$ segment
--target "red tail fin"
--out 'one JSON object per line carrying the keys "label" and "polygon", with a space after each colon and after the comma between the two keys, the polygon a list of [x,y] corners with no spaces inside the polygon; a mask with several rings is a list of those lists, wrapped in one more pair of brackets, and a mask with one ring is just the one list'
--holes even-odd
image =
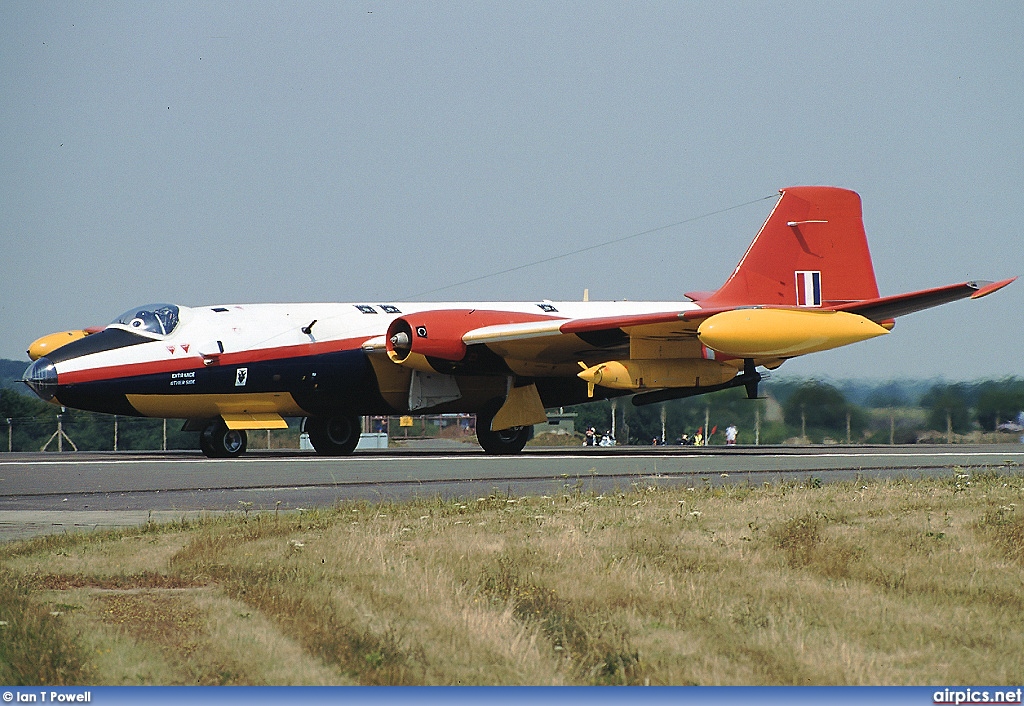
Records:
{"label": "red tail fin", "polygon": [[834,187],[805,187],[783,188],[781,198],[731,276],[719,290],[699,303],[704,307],[751,305],[771,305],[821,307],[879,297],[863,224],[860,197],[855,192]]}

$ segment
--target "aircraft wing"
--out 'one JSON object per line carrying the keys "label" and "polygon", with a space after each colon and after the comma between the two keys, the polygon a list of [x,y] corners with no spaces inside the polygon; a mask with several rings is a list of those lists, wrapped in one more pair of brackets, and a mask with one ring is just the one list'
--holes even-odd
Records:
{"label": "aircraft wing", "polygon": [[[750,308],[735,306],[724,306],[639,314],[487,326],[465,332],[462,338],[467,345],[485,344],[506,357],[517,357],[517,348],[528,354],[536,349],[538,341],[526,342],[532,339],[554,338],[573,334],[593,340],[603,334],[607,338],[616,333],[624,337],[652,340],[697,340],[698,324],[720,314]],[[876,323],[887,322],[897,317],[965,298],[977,299],[988,295],[1012,283],[1016,277],[995,282],[971,281],[902,294],[824,307],[819,312],[841,312],[858,315]],[[757,310],[775,309],[794,312],[794,317],[809,310],[790,307],[757,307]],[[566,352],[568,361],[578,352]],[[752,312],[747,316],[761,316]]]}
{"label": "aircraft wing", "polygon": [[469,331],[463,335],[463,340],[468,344],[481,343],[485,344],[502,343],[529,338],[575,334],[587,334],[613,331],[642,326],[646,327],[660,325],[667,329],[676,328],[683,320],[685,311],[668,311],[651,313],[586,318],[488,326]]}
{"label": "aircraft wing", "polygon": [[[404,363],[409,353],[452,362],[464,361],[470,348],[485,346],[520,375],[566,374],[581,362],[591,365],[616,357],[651,360],[709,358],[720,360],[751,358],[764,365],[797,355],[831,348],[887,333],[893,318],[968,297],[981,298],[1011,283],[1015,278],[994,282],[972,281],[892,296],[867,299],[817,308],[770,305],[745,305],[674,309],[665,311],[568,318],[529,316],[529,320],[517,320],[515,313],[437,309],[399,321],[409,344],[396,350],[391,338],[400,328],[393,325],[386,336],[371,339],[362,346],[367,350],[387,350],[394,361]],[[430,335],[420,337],[414,332],[430,330]]]}
{"label": "aircraft wing", "polygon": [[[530,368],[523,363],[534,361],[542,365],[564,366],[558,374],[579,373],[579,362],[584,361],[589,365],[614,357],[701,357],[701,348],[696,336],[697,325],[684,319],[685,311],[672,310],[661,312],[590,317],[522,324],[492,325],[468,331],[462,336],[466,345],[483,345],[504,359],[513,369],[525,374]],[[655,352],[646,354],[639,352],[638,346],[656,341],[675,342],[675,353],[670,356]],[[679,352],[680,344],[686,348]]]}

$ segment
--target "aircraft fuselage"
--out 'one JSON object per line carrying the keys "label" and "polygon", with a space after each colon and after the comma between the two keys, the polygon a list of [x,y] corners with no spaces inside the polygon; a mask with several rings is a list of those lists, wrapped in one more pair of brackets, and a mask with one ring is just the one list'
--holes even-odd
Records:
{"label": "aircraft fuselage", "polygon": [[[498,356],[484,356],[449,367],[448,372],[463,384],[461,398],[413,408],[408,401],[411,370],[388,361],[379,340],[397,318],[436,310],[437,304],[371,304],[307,303],[178,307],[178,323],[167,336],[133,331],[129,324],[113,324],[98,332],[57,348],[33,364],[25,378],[39,394],[67,407],[114,414],[171,418],[211,418],[225,414],[277,414],[283,416],[320,416],[342,412],[360,415],[447,411],[472,411],[491,398],[505,395],[508,377],[518,374]],[[511,319],[562,320],[567,318],[628,315],[654,311],[693,309],[693,303],[633,302],[445,303],[445,309],[503,312]],[[546,381],[538,374],[540,395],[548,407],[587,401],[587,385],[576,377],[555,376]],[[579,359],[604,358],[616,347],[628,346],[627,336],[604,335],[593,341],[584,334],[571,342],[559,341],[560,348],[572,344]],[[363,347],[377,339],[377,347]]]}

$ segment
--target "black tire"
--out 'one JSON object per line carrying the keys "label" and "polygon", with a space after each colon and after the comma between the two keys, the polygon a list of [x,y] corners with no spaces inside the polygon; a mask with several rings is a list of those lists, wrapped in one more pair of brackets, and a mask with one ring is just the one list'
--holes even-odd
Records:
{"label": "black tire", "polygon": [[247,450],[247,433],[243,430],[230,430],[221,419],[207,426],[200,434],[200,447],[205,456],[212,458],[234,458],[239,456]]}
{"label": "black tire", "polygon": [[318,454],[330,456],[351,455],[359,441],[362,425],[360,416],[337,415],[330,417],[311,417],[306,419],[304,429],[308,433],[310,442]]}
{"label": "black tire", "polygon": [[530,437],[531,426],[520,426],[498,431],[491,431],[491,422],[503,403],[500,399],[490,403],[477,413],[476,433],[479,444],[487,454],[498,455],[514,455],[522,451]]}

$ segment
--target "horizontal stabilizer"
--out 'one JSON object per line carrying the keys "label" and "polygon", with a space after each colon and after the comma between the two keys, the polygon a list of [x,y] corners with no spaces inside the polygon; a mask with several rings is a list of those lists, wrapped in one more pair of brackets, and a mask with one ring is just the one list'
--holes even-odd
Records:
{"label": "horizontal stabilizer", "polygon": [[995,282],[972,281],[903,294],[860,301],[834,307],[835,310],[858,314],[875,322],[879,322],[965,298],[980,298],[998,290],[1015,281],[1015,277]]}

